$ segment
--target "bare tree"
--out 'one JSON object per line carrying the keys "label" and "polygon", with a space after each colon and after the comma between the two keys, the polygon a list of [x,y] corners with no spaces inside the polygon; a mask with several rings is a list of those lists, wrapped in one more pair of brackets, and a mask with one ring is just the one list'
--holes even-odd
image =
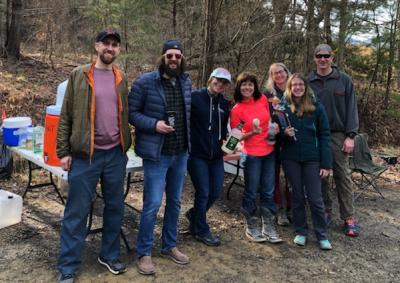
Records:
{"label": "bare tree", "polygon": [[7,57],[14,59],[20,59],[20,50],[21,34],[22,12],[23,5],[22,4],[22,0],[9,0],[8,2],[12,1],[11,6],[11,19],[10,24],[7,28],[7,34],[6,47]]}

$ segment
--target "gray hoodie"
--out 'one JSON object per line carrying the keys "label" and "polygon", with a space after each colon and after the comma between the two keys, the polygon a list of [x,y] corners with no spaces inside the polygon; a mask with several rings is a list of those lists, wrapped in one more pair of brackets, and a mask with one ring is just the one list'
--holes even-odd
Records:
{"label": "gray hoodie", "polygon": [[351,133],[357,133],[359,128],[359,121],[358,116],[357,103],[353,84],[350,76],[340,71],[334,66],[332,66],[332,72],[326,76],[319,76],[316,71],[311,72],[308,79],[311,87],[316,95],[317,95],[324,106],[329,120],[330,128],[332,132],[342,132],[346,134]]}

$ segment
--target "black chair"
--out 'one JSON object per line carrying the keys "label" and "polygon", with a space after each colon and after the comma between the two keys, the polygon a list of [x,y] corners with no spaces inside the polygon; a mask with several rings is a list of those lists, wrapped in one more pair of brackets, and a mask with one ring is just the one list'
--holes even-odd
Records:
{"label": "black chair", "polygon": [[[369,189],[373,190],[379,194],[383,199],[384,197],[377,183],[377,180],[382,177],[382,173],[389,169],[385,166],[378,165],[373,162],[371,152],[368,145],[368,138],[367,134],[358,134],[355,138],[355,143],[354,150],[352,154],[349,159],[349,166],[352,172],[352,179],[355,185],[359,188],[360,192],[356,195],[356,199],[364,192]],[[362,178],[356,178],[353,173],[358,173]]]}

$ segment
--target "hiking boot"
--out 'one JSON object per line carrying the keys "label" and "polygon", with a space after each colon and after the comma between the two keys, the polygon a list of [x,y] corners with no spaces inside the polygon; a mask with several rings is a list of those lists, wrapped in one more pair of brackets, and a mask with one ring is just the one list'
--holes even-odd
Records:
{"label": "hiking boot", "polygon": [[143,256],[138,259],[136,264],[137,266],[138,272],[143,275],[151,275],[155,274],[155,267],[152,262],[151,256]]}
{"label": "hiking boot", "polygon": [[59,278],[58,279],[58,283],[74,283],[74,275],[72,274],[60,274]]}
{"label": "hiking boot", "polygon": [[351,217],[345,220],[344,227],[345,233],[346,235],[351,237],[355,237],[359,236],[359,229],[360,229],[358,225],[355,220]]}
{"label": "hiking boot", "polygon": [[321,250],[332,250],[332,246],[329,241],[330,240],[324,239],[326,240],[321,240],[319,241],[319,245]]}
{"label": "hiking boot", "polygon": [[104,266],[107,267],[110,272],[116,275],[126,272],[126,265],[121,262],[120,261],[119,259],[111,260],[107,260],[101,257],[101,256],[99,257],[98,258],[98,262]]}
{"label": "hiking boot", "polygon": [[304,247],[306,243],[306,236],[300,235],[296,235],[293,241],[297,246]]}
{"label": "hiking boot", "polygon": [[175,247],[168,251],[161,250],[161,255],[170,259],[176,263],[182,265],[184,265],[189,264],[190,260],[188,256],[187,256],[181,252]]}
{"label": "hiking boot", "polygon": [[251,241],[256,242],[264,242],[268,239],[264,236],[261,230],[260,220],[259,216],[255,215],[250,215],[247,211],[242,208],[241,210],[246,220],[246,227],[245,234]]}
{"label": "hiking boot", "polygon": [[262,232],[263,234],[266,238],[268,242],[273,243],[278,243],[283,242],[278,233],[276,230],[275,223],[275,218],[268,208],[261,208],[262,226]]}
{"label": "hiking boot", "polygon": [[196,234],[195,233],[194,225],[193,220],[193,214],[194,210],[195,209],[191,208],[190,209],[186,211],[185,216],[186,220],[187,219],[189,223],[189,233],[192,235]]}
{"label": "hiking boot", "polygon": [[215,237],[211,232],[204,236],[197,235],[196,234],[195,239],[209,246],[219,246],[221,243],[220,239],[217,237]]}
{"label": "hiking boot", "polygon": [[281,226],[289,226],[290,224],[290,222],[287,216],[287,214],[284,208],[280,208],[278,211],[276,216],[277,220],[277,224]]}

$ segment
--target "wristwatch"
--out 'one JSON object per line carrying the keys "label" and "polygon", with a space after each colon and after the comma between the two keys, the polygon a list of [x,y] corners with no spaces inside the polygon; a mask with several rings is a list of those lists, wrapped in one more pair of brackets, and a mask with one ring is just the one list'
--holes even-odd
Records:
{"label": "wristwatch", "polygon": [[346,138],[347,137],[351,139],[354,139],[357,134],[354,132],[350,132],[346,134]]}

